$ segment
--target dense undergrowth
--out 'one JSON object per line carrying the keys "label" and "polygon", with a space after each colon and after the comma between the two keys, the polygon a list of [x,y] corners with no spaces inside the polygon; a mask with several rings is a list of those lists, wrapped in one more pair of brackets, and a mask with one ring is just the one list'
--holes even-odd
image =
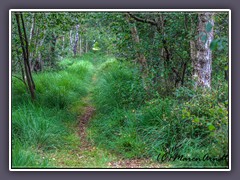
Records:
{"label": "dense undergrowth", "polygon": [[[175,167],[196,167],[200,168],[204,167],[212,168],[227,167],[228,162],[219,158],[228,154],[228,87],[226,82],[219,83],[209,91],[184,87],[176,89],[172,95],[161,96],[158,94],[165,94],[157,91],[152,96],[156,98],[149,99],[148,94],[143,87],[143,83],[139,77],[141,77],[139,71],[130,64],[120,62],[112,60],[102,64],[98,71],[94,94],[93,98],[98,111],[95,119],[91,121],[89,132],[89,138],[99,146],[105,148],[126,158],[151,158],[160,162],[170,162]],[[182,154],[185,159],[179,159]]]}
{"label": "dense undergrowth", "polygon": [[[58,151],[58,149],[76,147],[74,143],[79,142],[73,129],[77,122],[77,115],[82,112],[83,103],[80,99],[88,94],[90,89],[93,102],[96,109],[96,114],[90,122],[87,132],[89,140],[98,147],[126,158],[150,158],[157,161],[171,163],[173,167],[186,167],[209,168],[227,167],[228,161],[215,159],[228,154],[228,87],[226,82],[213,83],[213,88],[209,91],[184,87],[178,88],[170,96],[157,91],[150,97],[143,85],[139,70],[132,64],[118,61],[113,58],[108,58],[94,54],[87,54],[80,60],[71,59],[62,61],[59,65],[59,70],[55,72],[45,72],[34,75],[37,98],[35,102],[31,102],[28,94],[21,81],[13,79],[12,88],[12,167],[51,167],[51,163],[40,155],[45,152]],[[185,159],[180,160],[177,156],[183,155]],[[92,74],[96,78],[92,84]],[[212,158],[207,158],[203,159],[204,154]],[[202,158],[199,161],[192,158]]]}

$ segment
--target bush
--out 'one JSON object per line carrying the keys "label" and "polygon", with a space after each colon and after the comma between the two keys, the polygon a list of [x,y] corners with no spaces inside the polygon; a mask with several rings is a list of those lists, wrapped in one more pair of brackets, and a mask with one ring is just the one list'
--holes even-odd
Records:
{"label": "bush", "polygon": [[[194,157],[202,157],[203,154],[207,154],[217,157],[228,153],[228,110],[224,104],[219,102],[214,90],[211,92],[202,91],[200,90],[193,98],[186,102],[179,104],[178,101],[171,99],[157,100],[153,103],[151,102],[143,108],[143,115],[141,131],[141,137],[147,144],[148,150],[148,154],[155,157],[159,153],[166,154],[177,153],[169,151],[175,147],[178,147],[177,152],[183,155],[187,155]],[[218,162],[202,162],[199,166],[209,165],[216,166]],[[217,165],[226,166],[227,162],[222,162]],[[193,165],[189,162],[189,167]]]}
{"label": "bush", "polygon": [[[179,90],[175,93],[176,97],[159,98],[153,99],[143,104],[138,103],[134,104],[130,101],[121,101],[123,97],[113,93],[117,91],[116,90],[109,80],[105,85],[103,93],[106,101],[99,103],[107,109],[102,110],[100,106],[100,112],[91,123],[89,133],[91,139],[99,145],[106,148],[127,158],[149,157],[156,160],[159,154],[173,156],[177,153],[192,158],[201,158],[206,154],[212,157],[218,157],[228,154],[228,113],[227,104],[225,100],[227,94],[223,94],[214,89],[208,91],[199,89],[195,91],[185,88]],[[177,161],[169,160],[175,167],[191,167],[195,166],[199,168],[204,167],[226,167],[228,163],[225,161],[205,161],[197,162]],[[116,84],[124,85],[121,81],[125,82],[126,76],[120,76],[116,68],[114,72],[109,77],[117,74],[118,76],[114,78]],[[105,68],[112,69],[111,65],[106,65]],[[131,94],[131,98],[139,93],[134,94]],[[184,102],[179,100],[185,98]],[[117,77],[125,77],[122,79]]]}

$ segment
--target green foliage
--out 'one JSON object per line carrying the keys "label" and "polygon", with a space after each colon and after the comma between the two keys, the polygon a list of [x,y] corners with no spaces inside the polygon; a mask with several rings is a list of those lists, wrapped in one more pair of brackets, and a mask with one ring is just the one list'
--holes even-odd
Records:
{"label": "green foliage", "polygon": [[139,106],[144,103],[144,97],[146,93],[143,87],[143,85],[137,69],[133,67],[130,69],[126,63],[120,63],[115,60],[111,61],[108,61],[102,64],[99,70],[98,77],[95,90],[94,91],[94,100],[97,108],[103,113],[109,112],[115,108],[129,108]]}
{"label": "green foliage", "polygon": [[227,47],[228,39],[226,38],[218,38],[220,39],[215,39],[211,42],[210,46],[211,50],[214,50],[221,51],[225,48]]}
{"label": "green foliage", "polygon": [[[175,96],[163,98],[152,99],[139,107],[137,103],[132,105],[130,101],[128,106],[124,103],[120,105],[121,100],[118,96],[118,105],[113,104],[116,94],[112,95],[116,90],[111,91],[112,86],[109,82],[104,85],[111,87],[108,89],[104,86],[104,91],[108,96],[107,100],[101,102],[102,107],[98,105],[99,114],[92,120],[88,134],[90,139],[98,145],[118,154],[120,154],[126,158],[138,158],[149,157],[155,160],[159,154],[173,156],[177,153],[192,158],[202,158],[206,154],[212,157],[218,157],[228,154],[228,124],[227,93],[223,94],[219,91],[215,89],[211,91],[201,90],[196,91],[186,88],[181,88],[176,90]],[[208,160],[199,162],[189,161],[169,160],[176,167],[195,167],[200,168],[205,167],[226,167],[228,162],[224,161],[212,161]],[[110,66],[108,63],[104,65],[105,70],[114,69],[119,63],[113,61]],[[100,99],[103,94],[99,92],[98,86],[95,90],[100,94],[94,98]],[[97,86],[103,85],[100,82]]]}

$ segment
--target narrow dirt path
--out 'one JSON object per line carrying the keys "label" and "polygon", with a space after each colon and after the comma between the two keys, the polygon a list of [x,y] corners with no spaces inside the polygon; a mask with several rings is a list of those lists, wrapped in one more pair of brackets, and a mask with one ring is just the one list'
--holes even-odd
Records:
{"label": "narrow dirt path", "polygon": [[122,159],[122,160],[111,162],[108,164],[111,168],[165,168],[168,166],[166,165],[161,164],[151,161],[153,160],[147,159]]}
{"label": "narrow dirt path", "polygon": [[[93,146],[87,139],[87,135],[86,131],[88,123],[93,116],[95,111],[95,109],[91,106],[86,106],[84,110],[84,114],[79,117],[79,134],[81,143],[80,150],[81,152],[86,151],[90,151],[95,148]],[[121,159],[119,156],[119,159],[114,161],[111,161],[106,164],[109,168],[159,168],[166,167],[150,160],[151,159]]]}
{"label": "narrow dirt path", "polygon": [[[91,93],[90,92],[88,96],[83,99],[86,103],[86,105],[84,109],[84,113],[79,117],[79,133],[81,145],[80,146],[80,152],[96,151],[100,151],[96,154],[101,154],[102,149],[101,151],[99,148],[99,150],[90,143],[87,138],[87,134],[86,130],[87,130],[88,123],[94,115],[96,109],[91,105],[90,101],[91,97]],[[124,159],[121,157],[112,154],[108,152],[107,154],[108,158],[107,156],[108,161],[104,162],[107,164],[105,164],[106,168],[163,168],[168,166],[154,162],[150,159]],[[93,85],[96,80],[96,75],[94,75],[92,79],[92,83]],[[89,157],[84,157],[87,159],[91,159],[96,157]]]}
{"label": "narrow dirt path", "polygon": [[79,119],[79,134],[81,143],[80,150],[83,150],[84,151],[91,147],[91,144],[87,141],[86,134],[86,130],[88,123],[88,122],[93,115],[95,111],[95,110],[92,106],[88,106],[84,108],[84,113]]}

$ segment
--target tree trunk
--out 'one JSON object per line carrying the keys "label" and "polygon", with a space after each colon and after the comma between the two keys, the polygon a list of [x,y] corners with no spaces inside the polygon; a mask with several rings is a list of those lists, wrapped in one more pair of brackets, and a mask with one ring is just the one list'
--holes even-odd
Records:
{"label": "tree trunk", "polygon": [[52,37],[50,49],[50,62],[52,66],[55,66],[56,57],[55,53],[55,49],[58,37],[56,34],[55,36],[53,32]]}
{"label": "tree trunk", "polygon": [[142,67],[141,72],[142,70],[143,74],[145,74],[147,70],[147,63],[146,59],[144,55],[141,51],[139,47],[140,47],[140,41],[138,33],[137,28],[133,20],[131,20],[131,18],[129,14],[126,14],[126,18],[129,24],[130,29],[133,41],[135,45],[134,44],[136,51],[136,55],[138,63],[142,64],[141,65],[141,69]]}
{"label": "tree trunk", "polygon": [[[35,12],[32,17],[32,22],[30,31],[29,40],[29,47],[32,47],[34,43],[33,42],[33,38],[35,34],[35,23],[36,19],[35,16]],[[33,70],[34,64],[33,59],[34,55],[33,51],[30,50],[34,48],[30,48],[29,56],[29,60],[31,68],[31,72]]]}
{"label": "tree trunk", "polygon": [[126,14],[126,19],[129,24],[130,29],[133,41],[134,46],[136,53],[137,61],[141,66],[141,71],[142,83],[144,88],[148,94],[150,94],[148,84],[147,86],[146,79],[148,75],[147,68],[147,63],[146,59],[144,55],[141,51],[140,47],[141,45],[138,33],[137,28],[134,21],[132,20],[130,15],[127,12]]}
{"label": "tree trunk", "polygon": [[197,72],[196,68],[197,66],[196,65],[197,61],[196,63],[197,58],[196,57],[197,53],[196,48],[196,44],[194,40],[191,40],[190,43],[190,56],[192,64],[193,69],[192,74],[194,78],[197,77]]}
{"label": "tree trunk", "polygon": [[213,38],[213,27],[214,23],[213,18],[213,14],[208,12],[204,12],[206,13],[200,13],[198,16],[198,32],[199,36],[197,40],[197,46],[196,63],[194,64],[194,68],[196,71],[196,86],[204,87],[206,88],[210,88],[211,86],[211,81],[212,61],[212,53],[210,47],[210,43],[212,42]]}
{"label": "tree trunk", "polygon": [[85,52],[87,53],[88,51],[88,42],[86,38]]}
{"label": "tree trunk", "polygon": [[82,40],[81,35],[80,33],[79,40],[79,53],[81,57],[82,49]]}
{"label": "tree trunk", "polygon": [[76,32],[74,44],[73,49],[74,58],[75,57],[77,52],[77,48],[79,37],[78,31],[79,27],[79,25],[77,25],[76,28]]}
{"label": "tree trunk", "polygon": [[41,71],[43,70],[43,66],[44,62],[43,63],[41,51],[39,51],[39,47],[42,47],[45,37],[45,30],[44,33],[43,39],[41,39],[41,40],[36,48],[37,59],[34,65],[34,71],[36,72]]}
{"label": "tree trunk", "polygon": [[[20,13],[16,13],[15,15],[16,17],[18,29],[19,36],[21,44],[23,54],[24,64],[25,73],[27,81],[28,88],[30,92],[32,100],[36,99],[35,98],[35,86],[34,81],[33,81],[31,72],[29,62],[29,55],[28,42],[26,33],[25,26],[22,14]],[[20,22],[20,17],[21,19],[22,27],[24,36],[23,38]]]}
{"label": "tree trunk", "polygon": [[32,19],[32,23],[30,33],[29,42],[30,44],[33,36],[34,36],[35,26],[35,21],[36,17],[35,19],[35,14],[34,12]]}
{"label": "tree trunk", "polygon": [[65,36],[62,36],[62,51],[64,51],[65,43]]}
{"label": "tree trunk", "polygon": [[70,49],[69,47],[70,52],[72,52],[73,44],[73,38],[72,31],[71,29],[69,34],[70,42]]}

